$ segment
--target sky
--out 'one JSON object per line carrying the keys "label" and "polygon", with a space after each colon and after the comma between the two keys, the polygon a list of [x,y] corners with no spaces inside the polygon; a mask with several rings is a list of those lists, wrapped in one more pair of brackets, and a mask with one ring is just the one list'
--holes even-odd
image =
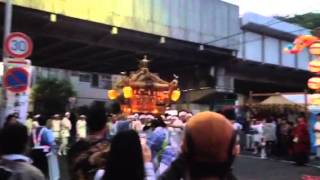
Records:
{"label": "sky", "polygon": [[292,16],[295,14],[303,14],[309,12],[319,12],[320,14],[320,0],[222,0],[233,4],[239,5],[240,9],[240,15],[241,15],[247,12],[254,12],[263,15],[267,16],[280,15],[285,16],[287,15]]}

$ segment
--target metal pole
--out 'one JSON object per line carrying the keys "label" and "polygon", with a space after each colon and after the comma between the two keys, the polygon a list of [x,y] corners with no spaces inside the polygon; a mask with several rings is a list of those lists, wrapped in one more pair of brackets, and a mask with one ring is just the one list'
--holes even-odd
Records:
{"label": "metal pole", "polygon": [[[5,5],[4,23],[4,36],[3,40],[11,33],[12,17],[12,4],[11,0],[6,0]],[[3,103],[2,104],[1,113],[0,126],[2,126],[3,125],[6,113],[7,101],[7,96],[6,91],[3,87],[2,90],[2,99]],[[3,50],[3,72],[5,73],[7,69],[6,65],[4,61],[5,58],[8,57],[6,53]],[[4,42],[3,43],[4,45]]]}
{"label": "metal pole", "polygon": [[5,12],[4,27],[4,37],[6,37],[11,33],[12,17],[12,4],[11,0],[6,0],[5,8]]}

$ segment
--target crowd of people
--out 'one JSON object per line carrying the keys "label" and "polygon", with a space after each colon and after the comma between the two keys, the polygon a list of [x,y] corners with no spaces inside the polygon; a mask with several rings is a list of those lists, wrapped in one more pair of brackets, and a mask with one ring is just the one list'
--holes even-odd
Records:
{"label": "crowd of people", "polygon": [[[245,149],[252,150],[254,154],[258,154],[261,158],[265,159],[269,156],[276,156],[290,159],[294,160],[297,164],[302,165],[308,162],[311,150],[311,145],[308,122],[305,116],[302,114],[297,117],[296,121],[288,121],[284,116],[276,118],[277,117],[261,118],[252,118],[248,123],[243,125],[243,131],[245,135]],[[317,118],[320,124],[320,115],[318,113]],[[320,128],[316,127],[315,132],[319,132]],[[317,157],[320,157],[320,150],[318,154],[317,152]]]}
{"label": "crowd of people", "polygon": [[[47,157],[66,156],[69,170],[70,178],[76,180],[113,180],[130,179],[145,180],[201,179],[211,177],[215,179],[236,179],[232,174],[231,167],[234,159],[240,152],[240,144],[245,149],[250,149],[263,159],[273,155],[292,158],[299,166],[308,162],[311,144],[308,123],[305,117],[301,115],[294,121],[288,121],[284,117],[254,118],[247,120],[235,120],[219,113],[209,112],[203,112],[195,115],[185,110],[175,114],[154,115],[150,114],[139,114],[125,115],[120,112],[112,113],[106,113],[105,108],[92,107],[86,115],[79,115],[75,123],[70,120],[71,113],[67,112],[62,116],[56,114],[47,119],[39,114],[30,117],[22,124],[17,120],[16,114],[9,115],[0,131],[0,179],[15,179],[19,177],[23,179],[44,179],[49,177],[50,162]],[[315,133],[318,159],[320,155],[320,114],[318,114],[316,123],[312,129]],[[75,129],[75,137],[71,134],[71,129]]]}
{"label": "crowd of people", "polygon": [[[221,114],[213,112],[202,112],[195,115],[187,111],[182,111],[175,115],[166,114],[162,115],[142,114],[135,114],[127,116],[119,112],[107,115],[105,108],[90,108],[86,115],[80,115],[75,127],[71,126],[70,113],[65,113],[62,119],[57,113],[47,120],[39,114],[29,118],[24,124],[19,123],[15,115],[9,115],[0,133],[0,179],[31,179],[40,180],[48,178],[48,154],[57,150],[56,154],[67,157],[70,179],[79,180],[91,179],[96,180],[123,180],[127,179],[138,180],[153,180],[158,179],[162,180],[199,179],[237,179],[233,176],[231,167],[234,159],[239,152],[239,147],[237,141],[237,134],[230,120]],[[74,142],[70,140],[72,127],[76,129],[76,137]]]}

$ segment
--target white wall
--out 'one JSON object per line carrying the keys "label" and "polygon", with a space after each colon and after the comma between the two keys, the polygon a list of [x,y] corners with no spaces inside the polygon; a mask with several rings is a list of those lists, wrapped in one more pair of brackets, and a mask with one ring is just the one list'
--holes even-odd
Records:
{"label": "white wall", "polygon": [[245,54],[244,58],[247,60],[250,60],[260,62],[262,61],[262,36],[258,34],[249,32],[246,32],[245,35],[245,41],[244,39],[245,45]]}
{"label": "white wall", "polygon": [[[282,56],[282,65],[287,67],[291,67],[294,68],[295,66],[295,55],[287,53],[284,53],[283,51]],[[283,48],[287,46],[287,45],[291,43],[292,42],[282,41],[281,42],[281,47]]]}
{"label": "white wall", "polygon": [[[245,60],[259,62],[269,64],[277,65],[291,68],[295,68],[303,70],[307,70],[309,61],[312,60],[309,55],[307,50],[303,51],[303,52],[296,55],[285,53],[283,50],[287,45],[293,43],[265,35],[243,30],[240,38],[241,40],[241,44],[240,50],[237,57]],[[301,27],[297,25],[284,22],[278,20],[273,18],[267,17],[252,13],[246,13],[242,18],[242,27],[250,23],[267,26],[269,28],[273,28],[273,29],[294,35],[303,34],[310,34],[310,30]]]}
{"label": "white wall", "polygon": [[265,52],[264,53],[265,59],[265,63],[277,65],[280,63],[280,56],[279,51],[280,53],[279,46],[279,41],[277,39],[269,37],[266,37],[264,41]]}
{"label": "white wall", "polygon": [[298,54],[298,68],[304,70],[308,70],[308,65],[311,60],[313,60],[309,54],[308,50],[306,48],[304,51]]}
{"label": "white wall", "polygon": [[[77,106],[88,105],[95,101],[101,101],[108,102],[107,95],[107,88],[103,89],[104,88],[96,88],[91,86],[91,82],[80,82],[79,77],[80,74],[87,74],[89,73],[73,71],[61,69],[48,68],[38,67],[33,67],[33,84],[35,84],[37,78],[35,77],[39,77],[48,78],[49,77],[61,79],[65,79],[70,80],[70,81],[73,86],[73,87],[77,94]],[[111,77],[110,75],[111,81],[117,81],[119,78],[119,76],[113,75]],[[105,74],[99,74],[99,78],[100,77]]]}
{"label": "white wall", "polygon": [[103,89],[95,88],[91,87],[91,83],[85,82],[80,82],[79,80],[79,76],[72,76],[70,79],[73,86],[77,93],[77,97],[79,104],[77,105],[84,105],[88,103],[90,104],[92,102],[96,100],[99,101],[107,101],[107,89]]}

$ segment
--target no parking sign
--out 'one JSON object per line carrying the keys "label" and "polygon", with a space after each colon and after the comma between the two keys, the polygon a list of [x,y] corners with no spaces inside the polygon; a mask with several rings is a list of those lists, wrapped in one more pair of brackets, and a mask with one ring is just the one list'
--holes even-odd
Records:
{"label": "no parking sign", "polygon": [[3,81],[4,88],[5,88],[9,91],[15,93],[19,93],[24,92],[27,90],[29,82],[29,75],[28,71],[23,68],[11,68],[6,72],[4,76]]}

